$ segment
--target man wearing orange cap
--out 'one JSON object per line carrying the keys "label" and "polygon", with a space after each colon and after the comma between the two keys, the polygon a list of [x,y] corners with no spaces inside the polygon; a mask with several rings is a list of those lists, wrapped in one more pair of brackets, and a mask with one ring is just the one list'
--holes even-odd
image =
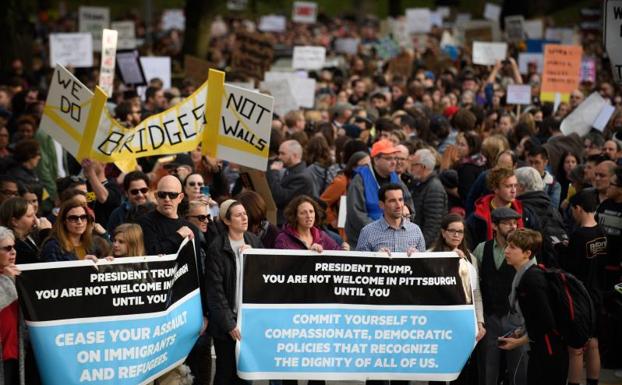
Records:
{"label": "man wearing orange cap", "polygon": [[412,208],[412,199],[406,187],[395,172],[396,166],[396,157],[399,151],[389,139],[382,139],[373,144],[371,151],[372,164],[358,167],[348,188],[347,197],[347,213],[345,230],[348,241],[352,247],[356,247],[360,231],[367,224],[382,217],[383,212],[379,205],[378,192],[381,186],[387,183],[395,183],[400,184],[407,195],[403,199]]}

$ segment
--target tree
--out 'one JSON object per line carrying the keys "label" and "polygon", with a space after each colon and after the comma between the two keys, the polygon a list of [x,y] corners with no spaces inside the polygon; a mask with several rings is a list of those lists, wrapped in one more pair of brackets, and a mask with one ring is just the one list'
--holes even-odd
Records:
{"label": "tree", "polygon": [[207,58],[209,50],[210,34],[210,29],[211,23],[215,16],[219,14],[224,14],[226,7],[226,0],[213,0],[209,1],[201,0],[187,0],[185,8],[186,26],[184,37],[184,41],[183,52],[186,54],[196,56],[203,59]]}

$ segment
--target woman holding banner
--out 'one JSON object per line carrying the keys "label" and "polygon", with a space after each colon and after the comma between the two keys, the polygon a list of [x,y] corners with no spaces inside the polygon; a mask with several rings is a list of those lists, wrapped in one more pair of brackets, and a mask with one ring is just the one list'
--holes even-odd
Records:
{"label": "woman holding banner", "polygon": [[[429,250],[435,252],[443,252],[452,251],[456,253],[467,262],[469,272],[470,284],[468,287],[473,288],[473,302],[475,307],[478,331],[476,337],[476,341],[480,341],[485,336],[483,304],[479,284],[479,280],[477,266],[477,260],[466,247],[465,236],[465,226],[463,217],[455,213],[449,213],[442,219],[441,226],[441,233],[433,247]],[[473,354],[461,372],[459,378],[452,382],[454,384],[477,384],[477,366],[474,360],[475,354]],[[471,296],[469,292],[467,296]]]}
{"label": "woman holding banner", "polygon": [[244,206],[238,201],[230,199],[223,202],[220,206],[220,218],[228,231],[218,235],[211,244],[208,250],[209,259],[207,269],[207,300],[209,312],[208,332],[213,338],[216,355],[216,371],[213,385],[245,384],[237,375],[235,356],[236,341],[241,339],[240,331],[237,325],[238,303],[237,299],[240,297],[242,256],[245,249],[262,247],[261,241],[254,235],[248,232],[248,218]]}
{"label": "woman holding banner", "polygon": [[20,373],[24,368],[24,357],[22,340],[20,342],[19,319],[19,307],[17,299],[17,293],[14,281],[15,277],[19,272],[15,265],[16,256],[15,245],[15,238],[11,230],[0,225],[0,357],[2,360],[2,367],[0,367],[0,384],[7,385],[15,385],[20,384]]}

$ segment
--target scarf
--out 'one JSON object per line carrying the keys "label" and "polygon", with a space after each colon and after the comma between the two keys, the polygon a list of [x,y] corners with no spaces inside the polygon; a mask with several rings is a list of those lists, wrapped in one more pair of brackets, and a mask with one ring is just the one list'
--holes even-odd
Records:
{"label": "scarf", "polygon": [[509,302],[511,310],[516,310],[522,317],[522,313],[519,305],[516,298],[517,291],[517,287],[519,284],[524,274],[531,266],[536,265],[536,259],[532,258],[516,272],[512,284],[511,292],[509,296]]}

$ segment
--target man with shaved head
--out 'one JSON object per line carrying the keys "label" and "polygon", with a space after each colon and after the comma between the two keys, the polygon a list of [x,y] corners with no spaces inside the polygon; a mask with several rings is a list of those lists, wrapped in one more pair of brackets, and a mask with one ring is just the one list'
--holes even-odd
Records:
{"label": "man with shaved head", "polygon": [[138,221],[143,231],[145,248],[148,255],[165,254],[176,253],[179,247],[184,238],[188,236],[192,238],[199,232],[195,227],[184,219],[180,218],[177,213],[177,208],[183,197],[181,182],[175,176],[167,175],[159,181],[155,195],[157,200],[156,205],[156,210],[144,215]]}
{"label": "man with shaved head", "polygon": [[277,214],[277,223],[279,226],[285,223],[283,212],[288,203],[296,196],[304,194],[317,198],[319,193],[314,191],[314,186],[312,177],[306,170],[306,163],[302,161],[303,149],[299,142],[295,140],[287,140],[280,145],[279,150],[278,161],[273,162],[267,175],[268,182],[275,202],[278,209]]}

